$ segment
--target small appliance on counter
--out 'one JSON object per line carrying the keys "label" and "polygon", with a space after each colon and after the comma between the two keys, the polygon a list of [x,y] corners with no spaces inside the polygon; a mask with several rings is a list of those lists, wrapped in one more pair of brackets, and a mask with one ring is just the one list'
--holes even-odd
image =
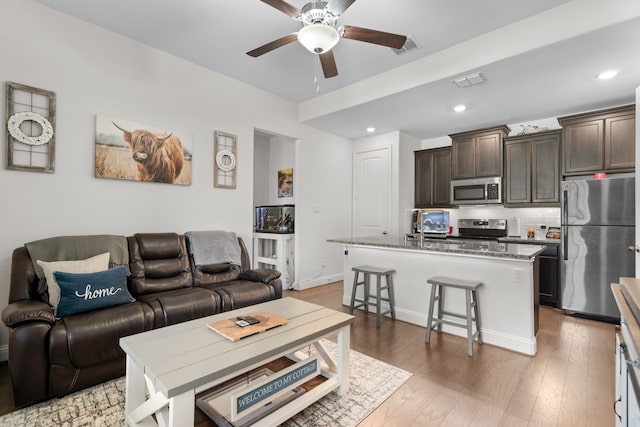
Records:
{"label": "small appliance on counter", "polygon": [[508,231],[507,235],[510,237],[520,237],[521,235],[521,225],[520,218],[514,217],[507,219],[507,225]]}
{"label": "small appliance on counter", "polygon": [[262,233],[271,233],[290,234],[294,233],[295,213],[295,205],[274,205],[270,206],[259,206],[255,208],[255,231]]}

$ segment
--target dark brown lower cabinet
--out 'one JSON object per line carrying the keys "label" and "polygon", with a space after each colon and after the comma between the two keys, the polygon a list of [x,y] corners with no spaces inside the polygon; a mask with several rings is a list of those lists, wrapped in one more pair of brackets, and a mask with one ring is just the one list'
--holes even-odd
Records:
{"label": "dark brown lower cabinet", "polygon": [[559,245],[547,245],[547,249],[539,255],[539,304],[553,307],[560,308],[560,268]]}

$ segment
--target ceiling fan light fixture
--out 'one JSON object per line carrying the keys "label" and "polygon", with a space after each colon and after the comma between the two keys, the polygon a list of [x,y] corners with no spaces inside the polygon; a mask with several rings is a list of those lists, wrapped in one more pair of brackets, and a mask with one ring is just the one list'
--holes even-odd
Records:
{"label": "ceiling fan light fixture", "polygon": [[337,30],[333,27],[320,23],[316,23],[303,27],[298,33],[298,41],[309,51],[316,54],[321,54],[330,50],[338,43],[340,36]]}

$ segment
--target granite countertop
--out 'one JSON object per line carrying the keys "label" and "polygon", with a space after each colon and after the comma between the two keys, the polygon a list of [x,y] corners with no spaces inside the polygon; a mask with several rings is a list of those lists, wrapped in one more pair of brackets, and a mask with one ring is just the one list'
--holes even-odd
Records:
{"label": "granite countertop", "polygon": [[560,245],[561,241],[560,239],[543,238],[529,238],[518,236],[509,236],[507,237],[503,237],[498,239],[499,242],[516,243],[522,243],[536,245]]}
{"label": "granite countertop", "polygon": [[356,245],[402,249],[430,252],[443,252],[467,255],[484,256],[490,257],[529,260],[545,250],[546,246],[542,243],[536,244],[527,244],[491,241],[483,241],[467,239],[437,239],[425,238],[421,246],[419,239],[410,239],[405,241],[405,237],[391,236],[375,236],[371,237],[356,237],[328,239],[327,242],[339,243],[349,245]]}

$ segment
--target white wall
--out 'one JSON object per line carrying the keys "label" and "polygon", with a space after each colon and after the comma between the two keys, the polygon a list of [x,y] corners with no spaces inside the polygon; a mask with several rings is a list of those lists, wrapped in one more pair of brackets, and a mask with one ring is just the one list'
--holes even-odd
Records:
{"label": "white wall", "polygon": [[[310,128],[303,128],[295,150],[296,157],[294,169],[294,193],[296,201],[295,274],[296,282],[295,289],[305,289],[317,285],[329,283],[343,278],[343,250],[341,245],[326,242],[326,238],[351,236],[352,164],[352,148],[350,140]],[[304,170],[304,175],[295,172]]]}
{"label": "white wall", "polygon": [[421,149],[421,141],[414,137],[401,132],[399,135],[399,145],[398,149],[399,153],[398,171],[399,175],[398,186],[398,230],[397,234],[403,234],[409,231],[411,224],[411,216],[407,214],[414,206],[415,167],[414,156],[414,151]]}
{"label": "white wall", "polygon": [[[268,186],[267,193],[269,197],[269,205],[295,204],[296,188],[296,181],[295,154],[295,140],[286,137],[278,136],[270,137],[269,152],[269,170],[267,178]],[[293,169],[293,196],[278,198],[278,171],[284,169]]]}
{"label": "white wall", "polygon": [[[310,129],[298,123],[296,104],[55,11],[29,0],[3,0],[0,18],[0,80],[16,82],[54,91],[57,95],[56,144],[56,170],[54,174],[0,170],[0,198],[3,202],[0,220],[0,309],[7,304],[11,251],[26,242],[52,236],[103,233],[129,235],[133,233],[214,229],[233,230],[249,243],[253,228],[253,189],[254,129],[263,129],[272,133],[296,138],[301,149],[296,150],[296,180],[299,210],[297,227],[301,237],[299,267],[304,276],[316,270],[321,258],[325,258],[325,272],[342,272],[342,259],[330,251],[325,239],[348,234],[350,213],[344,200],[350,193],[340,181],[350,181],[350,141]],[[193,135],[193,182],[191,187],[93,178],[95,114],[111,115],[150,124],[190,131]],[[233,190],[213,188],[213,134],[216,129],[237,135],[238,150],[237,188]],[[324,208],[320,222],[299,220],[311,211],[303,204],[317,201]],[[2,325],[0,329],[0,360],[6,359],[7,329]],[[347,151],[343,162],[330,150]],[[0,146],[5,147],[5,132],[0,132]],[[0,102],[0,116],[4,118],[4,102]],[[306,187],[312,197],[300,197]],[[334,173],[327,178],[327,163]],[[3,148],[1,162],[6,163]]]}
{"label": "white wall", "polygon": [[268,179],[269,173],[270,155],[269,151],[270,147],[268,135],[256,132],[254,135],[254,168],[253,191],[253,202],[254,206],[267,205],[269,204],[269,184]]}

